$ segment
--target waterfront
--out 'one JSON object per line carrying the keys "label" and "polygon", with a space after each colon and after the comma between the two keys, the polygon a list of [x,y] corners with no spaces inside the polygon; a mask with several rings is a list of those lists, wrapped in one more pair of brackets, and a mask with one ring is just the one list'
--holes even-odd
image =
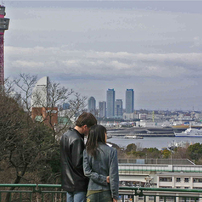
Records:
{"label": "waterfront", "polygon": [[202,143],[202,138],[192,137],[189,138],[185,137],[145,137],[142,139],[125,139],[124,136],[116,137],[118,136],[112,136],[112,138],[108,139],[108,142],[114,143],[121,147],[125,147],[129,144],[133,143],[137,145],[139,149],[140,148],[146,148],[155,147],[160,150],[161,149],[164,147],[168,147],[168,144],[172,142],[173,141],[179,142],[182,141],[186,142],[190,144],[198,143]]}

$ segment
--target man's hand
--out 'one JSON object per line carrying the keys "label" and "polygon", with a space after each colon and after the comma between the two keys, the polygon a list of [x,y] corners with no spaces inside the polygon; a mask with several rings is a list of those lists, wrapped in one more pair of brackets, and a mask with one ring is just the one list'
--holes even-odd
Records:
{"label": "man's hand", "polygon": [[108,184],[109,182],[110,184],[110,177],[108,175],[106,180]]}

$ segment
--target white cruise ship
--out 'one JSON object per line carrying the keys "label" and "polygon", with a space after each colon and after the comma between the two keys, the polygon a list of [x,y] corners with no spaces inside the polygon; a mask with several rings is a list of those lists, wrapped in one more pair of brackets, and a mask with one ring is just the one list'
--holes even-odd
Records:
{"label": "white cruise ship", "polygon": [[190,128],[186,129],[184,132],[178,133],[174,133],[175,135],[175,137],[202,137],[202,129]]}

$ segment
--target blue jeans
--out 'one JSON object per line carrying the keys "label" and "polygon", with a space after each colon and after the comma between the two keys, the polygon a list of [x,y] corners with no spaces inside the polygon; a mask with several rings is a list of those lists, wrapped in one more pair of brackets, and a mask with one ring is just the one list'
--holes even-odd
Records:
{"label": "blue jeans", "polygon": [[67,195],[66,202],[86,202],[86,192],[67,192],[67,193],[66,197]]}

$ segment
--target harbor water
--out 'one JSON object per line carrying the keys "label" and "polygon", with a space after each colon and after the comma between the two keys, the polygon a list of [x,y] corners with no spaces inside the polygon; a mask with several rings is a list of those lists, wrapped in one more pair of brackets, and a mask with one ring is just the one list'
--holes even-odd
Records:
{"label": "harbor water", "polygon": [[[137,145],[139,149],[140,148],[155,148],[155,147],[160,150],[163,148],[168,147],[168,143],[169,144],[174,141],[177,142],[181,142],[181,141],[189,143],[189,144],[202,143],[202,137],[164,137],[145,137],[142,139],[125,139],[124,136],[112,136],[112,138],[108,139],[108,143],[109,142],[116,144],[120,147],[125,147],[128,145],[133,143]],[[126,133],[125,135],[127,135]]]}

